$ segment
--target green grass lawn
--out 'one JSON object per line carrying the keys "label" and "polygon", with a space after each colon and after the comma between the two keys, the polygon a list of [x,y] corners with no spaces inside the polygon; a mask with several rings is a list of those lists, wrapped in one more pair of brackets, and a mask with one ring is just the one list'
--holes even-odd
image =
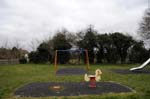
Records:
{"label": "green grass lawn", "polygon": [[[121,84],[128,86],[132,88],[137,92],[135,93],[130,93],[112,94],[114,93],[99,95],[80,96],[68,97],[44,97],[38,98],[26,97],[22,98],[14,96],[13,94],[16,89],[29,83],[34,82],[80,82],[84,81],[84,75],[76,76],[56,76],[54,72],[54,67],[53,65],[39,64],[27,64],[19,65],[21,64],[17,65],[12,65],[0,66],[0,99],[50,99],[48,98],[57,99],[68,99],[72,98],[83,99],[81,98],[90,99],[149,99],[150,95],[150,74],[133,74],[123,75],[114,73],[109,69],[125,69],[138,66],[139,65],[116,65],[106,64],[92,65],[90,71],[93,72],[98,68],[100,68],[102,71],[103,72],[102,77],[102,81],[114,81]],[[66,66],[62,66],[60,67],[64,67]]]}

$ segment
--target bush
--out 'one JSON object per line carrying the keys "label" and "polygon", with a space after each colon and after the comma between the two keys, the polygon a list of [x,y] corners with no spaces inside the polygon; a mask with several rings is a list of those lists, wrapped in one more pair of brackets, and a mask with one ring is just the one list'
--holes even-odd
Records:
{"label": "bush", "polygon": [[[48,56],[47,58],[48,54],[46,54],[43,52],[43,53],[39,53],[38,51],[34,52],[32,51],[29,55],[30,62],[33,63],[44,63],[48,62]],[[42,54],[44,53],[44,54],[44,55]]]}
{"label": "bush", "polygon": [[19,59],[19,63],[22,64],[26,64],[27,62],[27,58],[26,60],[23,56],[23,58]]}

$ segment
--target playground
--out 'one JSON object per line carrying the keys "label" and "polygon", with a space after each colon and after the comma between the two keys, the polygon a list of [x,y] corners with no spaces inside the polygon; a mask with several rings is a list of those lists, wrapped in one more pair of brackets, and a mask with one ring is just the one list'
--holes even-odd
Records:
{"label": "playground", "polygon": [[[106,98],[109,99],[113,98],[118,99],[127,99],[125,98],[132,99],[145,99],[149,97],[150,95],[150,80],[149,78],[150,74],[146,73],[132,74],[122,74],[111,71],[116,69],[121,70],[128,70],[132,68],[136,67],[140,65],[135,64],[131,65],[127,64],[114,64],[116,65],[110,64],[103,64],[91,65],[90,68],[90,72],[87,74],[94,74],[95,70],[99,67],[101,69],[103,73],[99,82],[97,82],[97,88],[93,89],[88,88],[88,83],[90,82],[85,82],[84,78],[84,74],[78,75],[72,75],[64,76],[56,75],[54,65],[44,64],[46,65],[38,64],[23,64],[21,65],[16,65],[0,66],[0,97],[3,99],[50,99],[48,98],[56,99],[61,97],[62,99],[79,98],[93,99],[97,98],[104,99]],[[82,64],[79,66],[72,66],[70,67],[79,68],[83,68]],[[71,68],[63,65],[59,67],[62,68]],[[54,90],[53,87],[57,87]],[[27,93],[32,93],[31,95]],[[148,70],[149,66],[147,66]],[[66,93],[69,92],[69,94]],[[124,88],[126,89],[121,89]],[[40,93],[42,94],[37,94]],[[60,95],[55,95],[58,94]]]}

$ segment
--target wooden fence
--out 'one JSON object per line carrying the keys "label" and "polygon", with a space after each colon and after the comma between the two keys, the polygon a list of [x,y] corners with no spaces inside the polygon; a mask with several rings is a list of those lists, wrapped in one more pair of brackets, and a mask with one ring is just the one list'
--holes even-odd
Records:
{"label": "wooden fence", "polygon": [[15,64],[19,64],[19,59],[9,59],[1,60],[0,58],[0,65],[4,65]]}

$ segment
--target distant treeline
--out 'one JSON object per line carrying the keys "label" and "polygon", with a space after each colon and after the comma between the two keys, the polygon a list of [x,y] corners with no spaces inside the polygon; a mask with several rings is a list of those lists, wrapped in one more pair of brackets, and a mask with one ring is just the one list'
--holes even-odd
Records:
{"label": "distant treeline", "polygon": [[25,54],[28,54],[28,51],[20,48],[15,47],[11,48],[7,48],[1,47],[0,50],[0,60],[8,60],[19,59],[23,57],[24,57]]}
{"label": "distant treeline", "polygon": [[[59,50],[74,49],[72,48],[79,49],[87,49],[89,54],[89,60],[91,64],[94,63],[140,63],[146,61],[150,56],[150,48],[149,50],[144,47],[143,41],[138,41],[134,39],[133,38],[133,37],[129,35],[125,35],[124,33],[114,32],[116,33],[99,33],[90,26],[88,28],[80,32],[76,33],[71,33],[66,30],[65,29],[61,31],[56,33],[53,37],[48,40],[41,43],[38,47],[36,51],[33,51],[29,54],[30,62],[37,63],[46,63],[48,62],[53,63],[54,61],[54,52],[55,50]],[[60,63],[66,63],[70,60],[70,56],[69,53],[58,53],[59,55],[63,55],[63,58],[57,60],[60,64],[59,60],[64,61]]]}

